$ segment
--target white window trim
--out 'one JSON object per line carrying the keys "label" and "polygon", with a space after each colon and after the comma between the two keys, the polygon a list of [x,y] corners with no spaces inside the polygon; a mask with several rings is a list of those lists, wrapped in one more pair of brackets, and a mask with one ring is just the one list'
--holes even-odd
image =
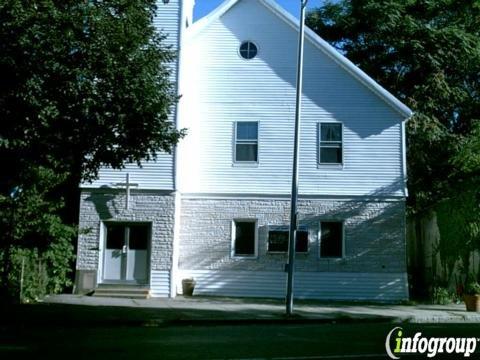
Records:
{"label": "white window trim", "polygon": [[[257,167],[259,163],[260,155],[260,147],[259,143],[260,131],[260,121],[241,120],[243,121],[234,121],[234,128],[233,151],[233,165],[236,166]],[[248,123],[246,122],[257,123],[257,141],[244,141],[240,140],[242,144],[257,144],[257,161],[237,161],[236,158],[237,136],[237,131],[238,123]]]}
{"label": "white window trim", "polygon": [[[288,248],[287,251],[270,251],[269,248],[269,235],[270,231],[281,231],[289,233],[291,229],[287,225],[288,229],[284,229],[285,227],[286,226],[278,225],[270,225],[267,230],[267,254],[288,254]],[[310,253],[311,246],[310,245],[310,232],[307,226],[299,226],[298,228],[297,226],[297,231],[307,232],[307,251],[303,252],[295,251],[296,254],[301,255],[305,255]],[[287,244],[287,249],[288,247],[288,242]]]}
{"label": "white window trim", "polygon": [[[238,259],[258,259],[258,219],[246,218],[236,218],[231,221],[231,258]],[[235,250],[236,226],[235,225],[236,222],[250,222],[255,223],[254,246],[254,255],[235,255]]]}
{"label": "white window trim", "polygon": [[[330,260],[334,260],[343,259],[346,257],[345,240],[345,222],[344,220],[334,219],[323,219],[319,221],[318,234],[317,239],[318,237],[318,259]],[[322,257],[321,254],[321,236],[322,232],[321,225],[322,227],[322,222],[338,222],[342,224],[342,237],[341,241],[342,243],[342,255],[339,257],[327,256],[329,257]]]}
{"label": "white window trim", "polygon": [[[318,123],[318,132],[317,130],[318,138],[318,142],[317,146],[318,156],[317,167],[330,170],[342,170],[344,166],[345,157],[344,156],[345,151],[344,140],[344,127],[342,122],[330,121],[323,121]],[[321,149],[322,148],[321,143],[322,143],[321,138],[321,128],[322,124],[339,124],[341,127],[341,163],[321,163]],[[339,142],[334,142],[337,143]]]}

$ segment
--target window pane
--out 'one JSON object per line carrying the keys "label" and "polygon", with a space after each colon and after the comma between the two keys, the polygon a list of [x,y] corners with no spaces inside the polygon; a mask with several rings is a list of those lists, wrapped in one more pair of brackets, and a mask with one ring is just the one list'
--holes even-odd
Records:
{"label": "window pane", "polygon": [[341,126],[341,124],[322,123],[324,124],[321,124],[321,141],[342,141]]}
{"label": "window pane", "polygon": [[234,255],[255,255],[255,222],[245,222],[235,221],[235,234]]}
{"label": "window pane", "polygon": [[254,58],[257,54],[257,48],[255,44],[247,41],[247,42],[242,43],[240,47],[240,53],[242,57],[246,59],[250,59]]}
{"label": "window pane", "polygon": [[[289,230],[269,230],[268,247],[268,252],[288,252],[288,248]],[[301,230],[297,230],[296,252],[308,252],[308,231]]]}
{"label": "window pane", "polygon": [[236,147],[236,161],[249,161],[256,162],[258,157],[258,145],[256,144],[237,144]]}
{"label": "window pane", "polygon": [[288,244],[289,232],[287,231],[269,231],[268,242],[268,251],[271,252],[287,252],[288,250]]}
{"label": "window pane", "polygon": [[342,236],[343,238],[342,223],[340,222],[321,222],[321,250],[320,257],[342,257]]}
{"label": "window pane", "polygon": [[122,249],[122,248],[125,243],[125,226],[120,224],[107,224],[106,227],[107,227],[106,248],[109,249]]}
{"label": "window pane", "polygon": [[257,140],[258,138],[258,123],[256,122],[237,122],[237,140]]}
{"label": "window pane", "polygon": [[146,224],[141,224],[137,225],[129,225],[130,230],[129,237],[129,249],[136,250],[147,250],[148,246],[149,237],[150,229],[149,231],[150,226]]}
{"label": "window pane", "polygon": [[296,250],[296,252],[308,252],[308,231],[297,231]]}
{"label": "window pane", "polygon": [[342,162],[342,148],[328,147],[321,147],[320,150],[320,163],[326,163],[341,164]]}

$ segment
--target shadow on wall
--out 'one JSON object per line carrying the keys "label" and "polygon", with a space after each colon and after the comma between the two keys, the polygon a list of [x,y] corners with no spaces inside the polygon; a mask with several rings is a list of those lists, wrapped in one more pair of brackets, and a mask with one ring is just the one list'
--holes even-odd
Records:
{"label": "shadow on wall", "polygon": [[[346,258],[339,260],[331,260],[331,262],[347,263],[354,260],[360,266],[362,257],[383,255],[393,257],[379,266],[378,271],[388,271],[388,263],[399,257],[399,251],[403,252],[397,262],[404,262],[405,244],[404,234],[405,230],[404,209],[402,202],[394,201],[385,204],[383,197],[403,184],[403,180],[398,179],[388,186],[381,188],[369,195],[372,201],[346,200],[336,201],[334,206],[328,206],[332,201],[313,200],[316,204],[312,205],[309,199],[301,199],[299,203],[299,218],[302,225],[306,226],[316,234],[320,221],[333,220],[344,221],[346,230]],[[193,246],[196,251],[185,251],[181,256],[180,268],[194,269],[225,270],[240,270],[246,267],[250,270],[267,271],[282,271],[287,258],[286,254],[277,254],[267,253],[267,246],[269,225],[289,226],[289,204],[285,204],[288,200],[283,201],[277,204],[282,206],[266,206],[267,213],[258,214],[258,205],[252,206],[245,200],[248,214],[248,218],[259,218],[259,259],[232,259],[231,254],[231,214],[222,213],[221,209],[212,205],[212,212],[215,212],[215,220],[210,217],[202,219],[202,213],[196,213],[195,224],[189,224],[187,219],[186,229],[182,229],[183,235],[195,232],[197,237],[203,241],[191,242],[181,246]],[[313,243],[310,238],[310,247],[308,255],[298,254],[299,267],[302,267],[302,262],[317,262],[319,248],[316,236]],[[328,269],[314,266],[305,271],[324,271]],[[219,232],[213,236],[209,230],[213,225]],[[275,220],[271,223],[261,223],[264,217]],[[321,204],[314,212],[308,212],[304,209],[310,209]],[[372,229],[378,232],[372,237]],[[384,204],[381,206],[372,206],[372,204]],[[322,258],[325,266],[327,260]],[[265,200],[266,204],[271,200]]]}
{"label": "shadow on wall", "polygon": [[[317,199],[312,207],[311,199],[302,199],[299,204],[300,222],[316,232],[321,221],[336,219],[345,221],[345,240],[346,256],[341,259],[319,259],[319,238],[310,239],[310,249],[308,255],[298,254],[296,264],[298,273],[297,284],[301,289],[299,296],[306,298],[345,299],[390,301],[407,298],[406,289],[406,257],[404,203],[400,201],[385,202],[384,196],[391,193],[389,189],[398,187],[404,180],[399,180],[370,194],[371,201],[357,201],[347,200],[335,202],[334,206],[328,206],[331,201],[324,201],[328,205],[322,208],[322,201]],[[235,259],[230,256],[231,246],[231,219],[229,214],[218,214],[215,220],[198,218],[202,215],[198,214],[188,231],[197,231],[195,227],[206,228],[214,226],[222,229],[222,235],[210,239],[207,243],[203,240],[189,245],[195,248],[181,257],[180,268],[194,272],[185,276],[198,276],[198,294],[220,294],[228,296],[265,296],[280,297],[284,296],[284,266],[287,261],[287,254],[270,254],[266,252],[268,225],[288,225],[288,220],[281,224],[267,224],[259,223],[259,257],[254,259]],[[266,218],[288,219],[288,206],[279,208],[270,206],[267,211],[272,211]],[[258,214],[258,205],[252,206],[245,199],[247,211],[252,218],[263,219]],[[306,212],[305,209],[311,209],[317,204],[321,204],[317,211]],[[277,211],[283,211],[287,213],[278,215]],[[209,237],[208,232],[199,236]],[[361,274],[373,274],[369,277]],[[333,277],[327,275],[335,273]]]}
{"label": "shadow on wall", "polygon": [[115,200],[117,199],[118,195],[122,193],[120,190],[112,188],[106,185],[104,185],[97,189],[90,191],[90,195],[84,201],[90,202],[94,205],[96,212],[101,220],[112,219],[119,211]]}
{"label": "shadow on wall", "polygon": [[[243,41],[250,40],[256,43],[259,49],[257,57],[249,62],[249,66],[240,58],[238,66],[242,71],[242,76],[229,78],[228,86],[232,89],[249,87],[252,94],[259,94],[257,101],[269,103],[272,98],[278,97],[278,88],[286,87],[283,98],[292,112],[295,107],[296,72],[298,33],[266,8],[260,2],[256,3],[239,3],[219,20],[238,42],[238,47]],[[306,109],[304,117],[308,117],[309,103],[313,104],[324,111],[323,117],[330,117],[342,122],[361,138],[377,135],[399,123],[401,116],[375,94],[318,48],[307,39],[305,43],[303,95],[305,99],[304,105]],[[232,52],[230,47],[221,47],[209,48],[205,56],[227,58],[238,55]],[[257,6],[256,16],[247,17],[240,15],[240,11],[250,11],[242,8]],[[226,71],[236,63],[232,60],[221,63],[215,62],[215,70],[220,72],[223,63]],[[277,80],[275,76],[267,76],[271,72],[281,78]],[[229,51],[229,54],[217,53]],[[258,76],[260,72],[266,76]]]}

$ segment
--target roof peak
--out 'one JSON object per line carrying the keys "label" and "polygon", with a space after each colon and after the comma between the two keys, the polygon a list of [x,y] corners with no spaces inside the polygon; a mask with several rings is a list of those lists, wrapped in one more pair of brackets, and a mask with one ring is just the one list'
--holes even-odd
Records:
{"label": "roof peak", "polygon": [[[305,38],[322,52],[379,97],[405,118],[410,118],[413,114],[412,110],[379,84],[362,70],[334,48],[308,27],[305,27]],[[212,23],[230,10],[233,6],[242,1],[253,1],[251,0],[226,0],[210,13],[193,24],[187,31],[188,36],[192,38],[200,33]],[[299,19],[280,6],[275,0],[256,0],[284,21],[296,31],[300,29]]]}

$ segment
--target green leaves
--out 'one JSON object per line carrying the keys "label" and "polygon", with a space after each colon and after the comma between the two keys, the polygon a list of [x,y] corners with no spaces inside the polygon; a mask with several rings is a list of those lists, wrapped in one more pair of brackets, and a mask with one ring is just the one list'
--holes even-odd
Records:
{"label": "green leaves", "polygon": [[436,212],[441,236],[438,249],[447,274],[451,274],[458,260],[462,260],[463,267],[468,274],[471,252],[480,249],[480,0],[344,0],[336,4],[328,3],[308,15],[308,25],[414,110],[416,115],[407,123],[408,137],[408,180],[410,213],[425,213]]}
{"label": "green leaves", "polygon": [[[177,100],[175,86],[170,79],[172,62],[176,55],[164,42],[164,36],[158,34],[151,23],[156,11],[156,0],[104,0],[100,1],[56,0],[35,1],[9,0],[0,3],[0,68],[2,75],[0,86],[0,156],[3,165],[0,180],[0,231],[3,235],[0,250],[7,258],[11,246],[38,251],[38,258],[61,270],[55,270],[55,275],[67,271],[71,263],[72,251],[66,244],[74,240],[75,232],[70,225],[78,220],[78,183],[95,178],[101,165],[121,169],[126,161],[133,162],[155,158],[158,151],[170,151],[183,134],[170,119],[170,113]],[[23,188],[22,196],[14,201],[8,195],[13,187]],[[57,250],[63,253],[65,261],[55,255]],[[0,268],[6,273],[9,265],[4,263]],[[67,280],[61,277],[55,289]]]}
{"label": "green leaves", "polygon": [[478,0],[381,0],[344,0],[336,4],[328,3],[308,15],[307,22],[319,35],[334,45],[351,60],[413,109],[417,115],[409,123],[408,155],[409,171],[410,204],[415,211],[427,209],[448,195],[449,183],[462,174],[454,174],[460,167],[454,166],[457,148],[456,143],[462,139],[479,136],[471,130],[480,117],[480,8]]}
{"label": "green leaves", "polygon": [[[139,161],[144,158],[155,158],[157,151],[169,151],[182,135],[167,118],[176,99],[175,89],[169,78],[170,72],[167,63],[173,60],[174,55],[163,43],[163,39],[153,28],[152,19],[155,14],[155,1],[132,1],[110,0],[83,2],[74,1],[58,2],[54,1],[36,2],[10,1],[0,6],[0,48],[1,52],[0,67],[8,75],[5,84],[0,86],[0,102],[6,110],[5,126],[0,132],[2,138],[26,140],[34,151],[27,155],[31,161],[50,166],[45,154],[50,154],[62,159],[61,170],[75,173],[78,179],[88,180],[96,176],[99,167],[106,165],[119,169],[126,161]],[[22,129],[29,129],[30,136],[26,138]]]}

